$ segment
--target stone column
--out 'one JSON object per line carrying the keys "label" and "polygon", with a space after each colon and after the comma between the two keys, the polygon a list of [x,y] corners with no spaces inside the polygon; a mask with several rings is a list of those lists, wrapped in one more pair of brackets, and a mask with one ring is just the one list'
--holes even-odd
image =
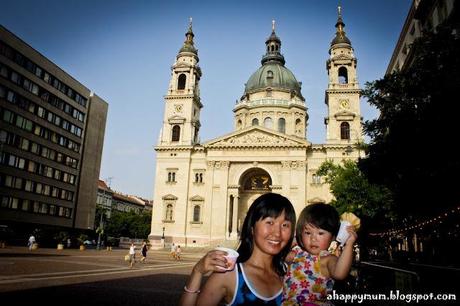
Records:
{"label": "stone column", "polygon": [[[230,221],[231,209],[232,201],[232,197],[231,193],[228,197],[227,204],[226,212],[226,216],[225,221],[226,219],[225,225],[226,229],[225,227],[226,234],[225,235],[226,239],[231,236],[229,230],[230,224],[232,221],[231,219]],[[232,228],[233,230],[233,227]]]}
{"label": "stone column", "polygon": [[238,220],[238,207],[239,197],[234,195],[233,206],[233,214],[232,227],[232,231],[230,235],[230,238],[236,240],[238,237],[237,228],[238,230],[237,218]]}

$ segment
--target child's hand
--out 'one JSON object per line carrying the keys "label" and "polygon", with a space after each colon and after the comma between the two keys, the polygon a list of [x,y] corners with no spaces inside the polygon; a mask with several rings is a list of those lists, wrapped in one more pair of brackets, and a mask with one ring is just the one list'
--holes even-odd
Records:
{"label": "child's hand", "polygon": [[358,237],[353,225],[347,227],[347,231],[349,234],[350,235],[348,239],[347,239],[345,244],[347,245],[350,244],[353,246],[353,245],[356,241]]}

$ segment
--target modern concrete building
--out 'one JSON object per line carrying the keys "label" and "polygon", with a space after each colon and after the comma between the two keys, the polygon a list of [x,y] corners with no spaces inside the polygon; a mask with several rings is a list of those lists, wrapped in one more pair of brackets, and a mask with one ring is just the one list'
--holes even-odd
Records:
{"label": "modern concrete building", "polygon": [[0,138],[1,142],[0,165],[0,223],[16,225],[32,224],[57,226],[80,229],[93,229],[98,181],[102,154],[108,104],[40,53],[5,28],[0,25]]}
{"label": "modern concrete building", "polygon": [[260,68],[250,76],[245,86],[243,94],[234,107],[234,130],[218,138],[201,143],[199,139],[200,121],[200,112],[205,103],[201,102],[199,84],[202,76],[191,22],[184,44],[177,55],[172,70],[170,83],[165,99],[164,117],[159,141],[155,149],[157,153],[153,212],[150,239],[153,246],[163,247],[163,236],[166,244],[174,242],[185,246],[196,246],[235,243],[248,208],[259,195],[270,191],[282,194],[292,201],[298,214],[308,203],[329,202],[332,197],[329,188],[315,172],[327,158],[339,163],[343,159],[356,159],[365,152],[359,151],[357,144],[363,141],[360,108],[360,90],[356,73],[357,63],[351,43],[344,30],[344,24],[339,7],[335,38],[331,42],[326,68],[329,78],[325,94],[327,138],[324,144],[313,144],[307,139],[308,104],[301,91],[301,84],[285,65],[286,61],[281,52],[281,40],[276,34],[273,22],[271,35],[265,40],[266,52],[262,59]]}

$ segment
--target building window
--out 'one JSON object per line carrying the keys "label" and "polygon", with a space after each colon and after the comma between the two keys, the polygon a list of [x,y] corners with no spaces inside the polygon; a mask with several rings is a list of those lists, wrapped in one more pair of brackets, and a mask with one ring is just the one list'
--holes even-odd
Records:
{"label": "building window", "polygon": [[242,125],[242,121],[240,120],[238,120],[237,125],[237,129],[241,129]]}
{"label": "building window", "polygon": [[273,122],[272,118],[268,117],[264,119],[264,127],[271,129],[273,128]]}
{"label": "building window", "polygon": [[196,172],[195,174],[195,178],[194,183],[199,183],[197,184],[203,183],[203,179],[204,173],[202,172]]}
{"label": "building window", "polygon": [[172,139],[170,139],[174,142],[175,142],[179,141],[180,137],[180,126],[176,125],[174,127],[173,125],[172,132]]}
{"label": "building window", "polygon": [[338,71],[338,74],[339,84],[347,84],[348,82],[348,73],[346,68],[344,67],[340,67]]}
{"label": "building window", "polygon": [[285,133],[285,119],[283,118],[279,118],[278,123],[278,131],[282,133]]}
{"label": "building window", "polygon": [[193,209],[193,222],[200,222],[200,217],[201,209],[200,205],[195,205]]}
{"label": "building window", "polygon": [[257,118],[254,118],[252,121],[252,126],[258,126],[259,124],[259,122]]}
{"label": "building window", "polygon": [[322,184],[321,183],[321,176],[316,174],[313,174],[312,177],[312,183],[316,185]]}
{"label": "building window", "polygon": [[180,74],[178,78],[178,84],[177,89],[179,90],[183,90],[185,89],[186,81],[186,75],[184,74]]}
{"label": "building window", "polygon": [[340,126],[341,139],[344,140],[349,140],[350,138],[350,126],[348,122],[342,122]]}
{"label": "building window", "polygon": [[302,132],[302,121],[300,119],[296,119],[295,124],[295,130],[296,134],[298,134]]}
{"label": "building window", "polygon": [[167,182],[170,183],[176,182],[176,172],[172,171],[169,171],[168,173],[168,177]]}

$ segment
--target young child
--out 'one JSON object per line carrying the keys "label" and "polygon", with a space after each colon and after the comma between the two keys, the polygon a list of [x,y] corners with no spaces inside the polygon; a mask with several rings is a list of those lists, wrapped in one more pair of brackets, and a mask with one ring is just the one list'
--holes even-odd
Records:
{"label": "young child", "polygon": [[[220,305],[224,302],[229,305],[277,305],[281,304],[281,298],[283,285],[282,278],[285,272],[284,261],[286,256],[289,252],[294,235],[295,219],[295,211],[289,200],[281,195],[273,193],[267,193],[256,199],[249,209],[244,220],[241,232],[237,263],[231,271],[227,269],[229,264],[225,257],[226,251],[214,250],[207,253],[194,267],[187,283],[178,306]],[[209,272],[213,272],[209,277],[201,289],[201,282],[203,276]]]}
{"label": "young child", "polygon": [[357,238],[357,235],[351,225],[347,230],[350,235],[339,257],[327,252],[328,247],[335,238],[340,226],[340,221],[339,216],[335,208],[327,204],[318,203],[310,205],[304,208],[299,217],[296,229],[296,234],[297,246],[294,246],[291,252],[286,259],[288,265],[288,269],[284,279],[284,283],[282,305],[332,305],[327,299],[327,295],[331,293],[334,284],[334,280],[341,280],[345,279],[349,272],[351,267],[353,255],[353,245]]}

